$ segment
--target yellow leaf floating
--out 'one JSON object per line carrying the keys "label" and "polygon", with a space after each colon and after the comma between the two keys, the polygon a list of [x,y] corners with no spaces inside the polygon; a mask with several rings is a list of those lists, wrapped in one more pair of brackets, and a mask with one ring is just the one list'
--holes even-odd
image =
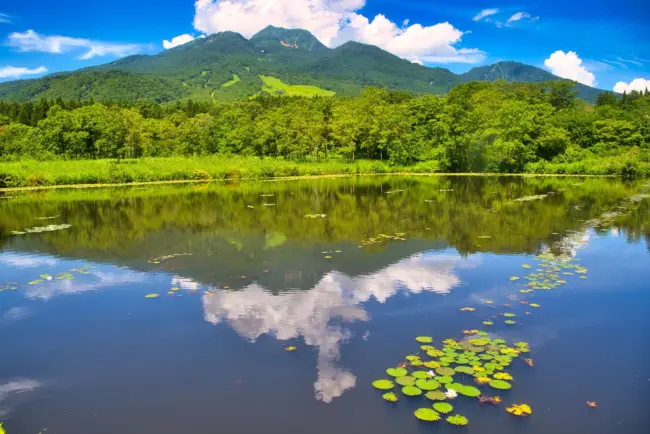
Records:
{"label": "yellow leaf floating", "polygon": [[287,351],[292,352],[292,351],[296,351],[297,348],[294,346],[288,346],[284,349]]}
{"label": "yellow leaf floating", "polygon": [[527,264],[523,264],[522,266],[523,268],[527,268],[527,269],[531,268],[531,265]]}
{"label": "yellow leaf floating", "polygon": [[505,372],[494,373],[494,378],[498,380],[504,380],[509,381],[513,380],[513,378],[509,373]]}
{"label": "yellow leaf floating", "polygon": [[156,293],[153,293],[145,295],[145,298],[151,299],[152,298],[158,298],[160,295]]}
{"label": "yellow leaf floating", "polygon": [[460,311],[466,311],[471,312],[475,311],[475,308],[469,307],[463,307],[465,308],[461,308]]}
{"label": "yellow leaf floating", "polygon": [[511,414],[522,417],[525,416],[532,414],[532,410],[530,406],[526,404],[514,404],[510,407],[506,408],[506,411]]}
{"label": "yellow leaf floating", "polygon": [[534,308],[539,308],[540,306],[540,305],[535,303],[532,303],[528,305]]}
{"label": "yellow leaf floating", "polygon": [[172,286],[171,291],[178,291],[181,289],[178,287],[173,287]]}

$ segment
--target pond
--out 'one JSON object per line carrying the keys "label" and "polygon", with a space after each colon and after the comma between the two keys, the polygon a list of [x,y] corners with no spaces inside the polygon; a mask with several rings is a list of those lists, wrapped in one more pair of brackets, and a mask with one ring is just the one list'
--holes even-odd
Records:
{"label": "pond", "polygon": [[[476,433],[648,433],[650,396],[650,184],[597,178],[457,177],[368,177],[232,184],[209,184],[7,193],[0,199],[0,418],[8,434],[223,433],[450,433],[467,430]],[[528,405],[533,413],[519,417],[506,411],[514,405]],[[457,414],[468,419],[468,428],[454,426]],[[385,402],[381,395],[393,391],[398,402]],[[417,413],[436,422],[418,421],[413,412]]]}

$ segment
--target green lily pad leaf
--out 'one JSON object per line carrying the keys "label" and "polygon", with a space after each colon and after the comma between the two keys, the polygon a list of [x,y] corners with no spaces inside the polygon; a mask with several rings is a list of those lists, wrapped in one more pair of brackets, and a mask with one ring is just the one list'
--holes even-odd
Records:
{"label": "green lily pad leaf", "polygon": [[470,397],[477,397],[481,395],[481,391],[478,389],[472,386],[463,386],[459,389],[455,391],[465,396]]}
{"label": "green lily pad leaf", "polygon": [[402,388],[402,393],[403,393],[408,396],[418,396],[422,394],[422,390],[417,387],[413,386],[406,386]]}
{"label": "green lily pad leaf", "polygon": [[420,346],[420,348],[421,350],[426,352],[430,351],[435,350],[435,347],[434,347],[430,345],[424,345]]}
{"label": "green lily pad leaf", "polygon": [[405,376],[401,377],[395,378],[395,382],[400,385],[403,386],[410,386],[414,385],[416,380],[414,377],[408,376]]}
{"label": "green lily pad leaf", "polygon": [[427,351],[427,355],[431,357],[439,357],[444,355],[445,353],[439,350],[435,349],[431,350],[429,350]]}
{"label": "green lily pad leaf", "polygon": [[442,401],[446,399],[446,397],[445,393],[439,390],[435,390],[437,391],[431,391],[426,393],[425,396],[428,399],[434,401]]}
{"label": "green lily pad leaf", "polygon": [[390,380],[384,379],[379,379],[381,380],[377,380],[372,383],[373,387],[374,387],[381,390],[388,390],[393,388],[394,387],[394,383]]}
{"label": "green lily pad leaf", "polygon": [[483,320],[482,324],[488,326],[490,326],[494,324],[492,321],[488,320],[484,321]]}
{"label": "green lily pad leaf", "polygon": [[453,378],[450,376],[438,376],[440,377],[436,377],[436,381],[437,381],[441,384],[446,384],[451,383],[453,382]]}
{"label": "green lily pad leaf", "polygon": [[480,331],[476,334],[483,337],[488,336],[488,333],[483,331]]}
{"label": "green lily pad leaf", "polygon": [[497,344],[504,344],[507,342],[503,339],[497,338],[498,339],[494,339],[493,338],[492,343]]}
{"label": "green lily pad leaf", "polygon": [[402,377],[407,375],[408,373],[407,369],[401,368],[388,368],[386,371],[387,374],[393,377]]}
{"label": "green lily pad leaf", "polygon": [[415,371],[417,372],[413,372],[411,375],[417,379],[426,379],[429,377],[427,372],[425,371]]}
{"label": "green lily pad leaf", "polygon": [[416,340],[417,341],[421,343],[431,343],[433,342],[433,338],[428,336],[419,336],[415,338]]}
{"label": "green lily pad leaf", "polygon": [[451,376],[455,374],[455,373],[454,369],[447,367],[441,367],[436,369],[436,373],[437,373],[444,376]]}
{"label": "green lily pad leaf", "polygon": [[454,415],[446,418],[447,422],[453,425],[460,426],[464,426],[468,425],[469,422],[467,418],[463,416],[459,415]]}
{"label": "green lily pad leaf", "polygon": [[463,373],[471,375],[474,374],[474,370],[472,367],[468,366],[457,366],[454,368],[456,372],[458,372]]}
{"label": "green lily pad leaf", "polygon": [[440,387],[440,383],[434,380],[430,380],[420,379],[415,382],[415,386],[423,390],[430,391],[437,389]]}
{"label": "green lily pad leaf", "polygon": [[469,340],[469,343],[474,346],[482,346],[487,345],[490,341],[487,339],[483,338],[479,338],[477,339],[473,339]]}
{"label": "green lily pad leaf", "polygon": [[145,295],[145,298],[158,298],[160,295],[156,293],[153,293]]}
{"label": "green lily pad leaf", "polygon": [[489,382],[490,386],[496,389],[503,390],[507,390],[511,388],[512,386],[511,384],[505,381],[501,380],[493,380]]}
{"label": "green lily pad leaf", "polygon": [[383,393],[382,398],[385,400],[389,402],[397,402],[399,398],[398,397],[394,392],[389,392],[384,394]]}
{"label": "green lily pad leaf", "polygon": [[446,356],[442,357],[439,358],[441,359],[439,359],[441,363],[453,363],[455,359],[454,357]]}
{"label": "green lily pad leaf", "polygon": [[516,314],[508,312],[509,313],[504,313],[503,316],[506,317],[515,317],[516,315]]}
{"label": "green lily pad leaf", "polygon": [[411,363],[412,366],[417,366],[415,367],[423,365],[423,362],[420,360],[413,360]]}
{"label": "green lily pad leaf", "polygon": [[512,320],[505,320],[504,323],[508,325],[512,325],[516,324],[516,321]]}
{"label": "green lily pad leaf", "polygon": [[410,361],[419,360],[420,358],[419,356],[415,355],[408,355],[407,357],[406,355],[406,360]]}
{"label": "green lily pad leaf", "polygon": [[415,416],[419,419],[423,421],[431,422],[440,420],[440,414],[434,410],[429,408],[418,408],[414,413]]}
{"label": "green lily pad leaf", "polygon": [[451,413],[449,412],[453,411],[453,406],[450,404],[446,402],[438,402],[433,404],[433,408],[437,411],[444,414]]}

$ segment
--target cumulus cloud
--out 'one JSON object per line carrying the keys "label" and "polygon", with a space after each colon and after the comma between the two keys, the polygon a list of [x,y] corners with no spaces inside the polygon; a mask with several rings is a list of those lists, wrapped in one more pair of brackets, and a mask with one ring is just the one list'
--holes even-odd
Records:
{"label": "cumulus cloud", "polygon": [[97,41],[81,38],[77,38],[62,36],[50,36],[42,35],[30,29],[23,33],[17,32],[11,33],[8,38],[9,42],[8,45],[17,49],[22,52],[29,52],[64,53],[79,49],[83,49],[85,52],[79,56],[79,59],[86,60],[94,57],[109,56],[114,56],[121,57],[141,52],[143,48],[140,44],[127,44]]}
{"label": "cumulus cloud", "polygon": [[306,344],[318,349],[317,367],[318,375],[314,385],[315,398],[328,403],[356,385],[356,375],[337,366],[340,355],[340,345],[350,338],[350,332],[341,325],[335,326],[330,325],[331,319],[339,318],[343,324],[355,321],[367,321],[370,317],[361,304],[373,298],[382,303],[398,293],[416,293],[428,291],[445,294],[461,282],[453,271],[460,265],[460,257],[430,254],[418,254],[389,266],[375,273],[363,276],[352,277],[336,272],[325,275],[311,290],[274,294],[254,283],[238,291],[217,291],[204,295],[202,300],[206,321],[215,324],[225,322],[242,337],[253,340],[267,333],[281,340],[303,338]]}
{"label": "cumulus cloud", "polygon": [[590,86],[596,85],[595,75],[587,70],[583,65],[582,61],[575,52],[571,51],[566,53],[562,50],[558,50],[552,54],[545,60],[544,65],[549,68],[554,75],[564,78],[576,81],[583,84]]}
{"label": "cumulus cloud", "polygon": [[479,12],[473,19],[475,21],[479,21],[489,16],[495,15],[499,12],[499,8],[487,8],[489,9],[484,9]]}
{"label": "cumulus cloud", "polygon": [[316,36],[321,42],[330,47],[335,47],[351,40],[376,45],[396,55],[416,62],[443,63],[459,62],[464,63],[478,63],[486,57],[479,49],[460,49],[455,46],[460,43],[464,33],[446,22],[428,26],[403,21],[400,26],[380,14],[371,19],[356,12],[365,5],[365,0],[274,0],[197,0],[195,4],[194,28],[204,33],[211,33],[228,30],[237,32],[249,38],[270,24],[278,27],[306,29]]}
{"label": "cumulus cloud", "polygon": [[166,49],[174,48],[174,47],[185,44],[192,41],[192,40],[196,39],[193,35],[189,34],[181,34],[171,39],[171,41],[165,40],[163,40],[163,47]]}
{"label": "cumulus cloud", "polygon": [[643,92],[647,89],[650,90],[650,81],[642,78],[636,78],[629,83],[623,82],[617,82],[614,87],[614,91],[620,93],[624,92],[629,93],[634,90]]}

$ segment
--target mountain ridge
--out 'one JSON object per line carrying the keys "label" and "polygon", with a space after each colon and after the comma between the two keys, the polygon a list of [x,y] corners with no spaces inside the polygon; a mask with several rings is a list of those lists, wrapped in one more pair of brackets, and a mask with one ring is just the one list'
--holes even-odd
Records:
{"label": "mountain ridge", "polygon": [[[399,57],[376,46],[353,41],[349,41],[335,48],[328,48],[308,31],[268,26],[248,39],[236,32],[227,31],[208,35],[153,55],[132,55],[104,64],[68,72],[61,72],[34,79],[0,83],[0,98],[11,100],[33,100],[42,98],[138,100],[164,102],[190,98],[200,100],[225,101],[248,98],[270,90],[265,86],[264,77],[273,77],[291,85],[303,85],[314,86],[341,96],[357,96],[365,87],[374,86],[407,91],[419,94],[445,94],[456,85],[471,81],[494,81],[500,79],[508,81],[539,82],[564,80],[543,69],[517,62],[507,61],[476,67],[462,74],[455,74],[445,68],[423,66]],[[593,103],[601,90],[577,83],[578,96]]]}

